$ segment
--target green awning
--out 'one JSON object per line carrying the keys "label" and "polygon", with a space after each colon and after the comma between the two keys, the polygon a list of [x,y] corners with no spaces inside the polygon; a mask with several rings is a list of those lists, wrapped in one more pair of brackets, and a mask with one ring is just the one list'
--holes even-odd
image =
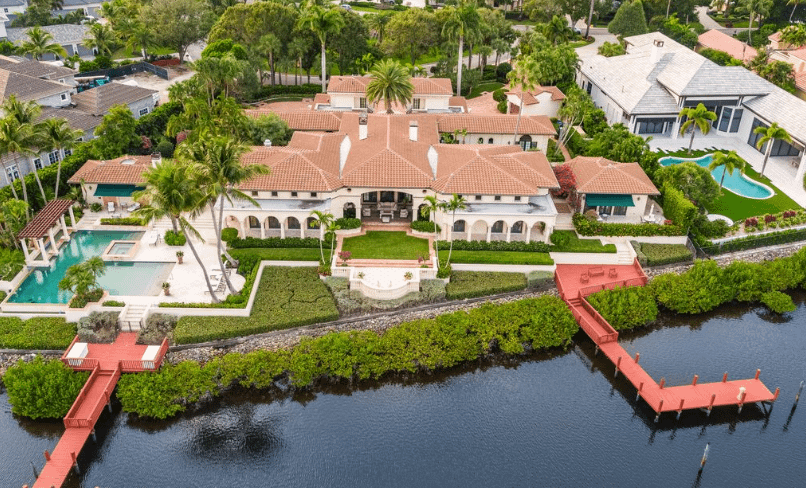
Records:
{"label": "green awning", "polygon": [[586,205],[591,207],[600,206],[611,206],[630,207],[635,206],[632,195],[626,194],[586,194]]}
{"label": "green awning", "polygon": [[98,184],[98,185],[93,196],[102,197],[130,197],[133,192],[145,189],[139,186],[131,185]]}

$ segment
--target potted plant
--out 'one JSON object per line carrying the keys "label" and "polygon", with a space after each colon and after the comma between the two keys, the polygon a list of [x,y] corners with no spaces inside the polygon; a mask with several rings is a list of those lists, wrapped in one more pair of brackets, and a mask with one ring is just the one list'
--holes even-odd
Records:
{"label": "potted plant", "polygon": [[176,254],[178,264],[183,264],[183,260],[184,252],[182,251],[177,251]]}
{"label": "potted plant", "polygon": [[163,282],[162,286],[163,290],[165,296],[170,296],[170,283],[168,282]]}
{"label": "potted plant", "polygon": [[404,273],[404,279],[408,281],[412,279],[413,276],[412,272],[408,272],[408,271]]}
{"label": "potted plant", "polygon": [[364,279],[365,275],[365,273],[363,272],[359,272],[357,275],[358,278],[360,279]]}

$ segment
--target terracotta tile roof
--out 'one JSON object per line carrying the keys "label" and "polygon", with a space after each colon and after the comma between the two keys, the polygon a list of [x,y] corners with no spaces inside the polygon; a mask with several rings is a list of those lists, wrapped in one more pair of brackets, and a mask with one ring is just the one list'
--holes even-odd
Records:
{"label": "terracotta tile roof", "polygon": [[737,39],[727,35],[717,29],[712,29],[698,36],[699,44],[704,47],[724,52],[736,59],[744,61],[748,61],[756,57],[757,53],[756,49],[746,45]]}
{"label": "terracotta tile roof", "polygon": [[[448,133],[458,130],[467,129],[468,133],[479,134],[505,134],[510,133],[514,134],[518,119],[518,115],[449,115],[439,119],[439,132]],[[522,134],[551,135],[557,134],[549,118],[544,116],[521,117],[518,133]]]}
{"label": "terracotta tile roof", "polygon": [[112,106],[122,104],[127,105],[151,97],[157,91],[140,87],[121,84],[113,82],[73,95],[72,100],[78,109],[87,113],[95,115],[103,115],[107,113]]}
{"label": "terracotta tile roof", "polygon": [[[364,94],[367,86],[371,80],[371,76],[332,76],[327,87],[327,93],[341,93]],[[414,87],[414,95],[424,95],[433,94],[450,95],[453,93],[450,79],[444,78],[429,78],[415,77],[410,79]]]}
{"label": "terracotta tile roof", "polygon": [[795,74],[795,80],[794,80],[796,88],[803,92],[806,92],[806,72],[801,72],[803,73],[799,73]]}
{"label": "terracotta tile roof", "polygon": [[[290,147],[265,147],[257,146],[243,156],[242,161],[246,164],[262,164],[270,168],[271,173],[267,175],[262,175],[241,185],[241,190],[324,191],[331,191],[343,186],[338,177],[324,169],[321,164],[317,164],[315,151]],[[335,157],[339,157],[337,152]]]}
{"label": "terracotta tile roof", "polygon": [[555,86],[540,86],[531,91],[511,91],[507,92],[507,95],[513,95],[520,98],[522,95],[524,105],[538,104],[539,100],[536,98],[543,93],[551,93],[551,100],[556,101],[564,100],[566,98],[560,89]]}
{"label": "terracotta tile roof", "polygon": [[17,73],[0,68],[0,94],[4,99],[13,94],[21,101],[25,101],[38,100],[42,98],[63,93],[68,93],[71,88],[67,85],[52,81],[46,80]]}
{"label": "terracotta tile roof", "polygon": [[453,96],[449,98],[448,107],[460,107],[463,109],[463,113],[467,113],[468,111],[467,101],[465,97],[459,96]]}
{"label": "terracotta tile roof", "polygon": [[274,113],[286,122],[292,130],[305,131],[338,131],[341,123],[341,112],[298,111],[288,112],[274,112],[270,110],[262,109],[244,111],[247,115],[256,118],[262,115],[268,115]]}
{"label": "terracotta tile roof", "polygon": [[440,145],[436,147],[439,156],[438,163],[438,176],[431,188],[442,193],[510,195],[535,195],[540,188],[555,188],[559,186],[549,163],[544,154],[536,151],[525,152],[515,146]]}
{"label": "terracotta tile roof", "polygon": [[115,159],[102,161],[94,160],[88,160],[68,181],[68,183],[76,184],[81,182],[82,180],[87,183],[139,185],[143,183],[142,173],[151,167],[151,156],[123,156]]}
{"label": "terracotta tile roof", "polygon": [[325,104],[326,105],[330,104],[330,95],[329,95],[325,93],[318,93],[314,96],[313,103],[314,107],[317,105],[321,104]]}
{"label": "terracotta tile roof", "polygon": [[781,31],[778,31],[768,36],[768,39],[771,41],[779,42],[781,38]]}
{"label": "terracotta tile roof", "polygon": [[806,61],[806,47],[801,47],[801,48],[794,50],[789,51],[787,54],[788,54],[799,59]]}
{"label": "terracotta tile roof", "polygon": [[48,230],[52,227],[59,221],[59,217],[65,213],[75,203],[73,200],[61,199],[57,199],[50,202],[35,216],[31,220],[17,235],[18,238],[32,238],[36,239],[48,235]]}
{"label": "terracotta tile roof", "polygon": [[594,193],[613,194],[638,194],[659,195],[660,193],[641,168],[638,163],[624,163],[616,162],[600,157],[588,157],[578,156],[568,162],[576,178],[577,191],[582,194]]}

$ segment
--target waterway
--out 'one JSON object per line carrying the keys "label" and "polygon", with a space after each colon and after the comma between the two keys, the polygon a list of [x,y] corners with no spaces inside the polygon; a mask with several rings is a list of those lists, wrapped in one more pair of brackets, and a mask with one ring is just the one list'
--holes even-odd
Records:
{"label": "waterway", "polygon": [[[732,306],[695,318],[663,317],[659,326],[624,335],[621,342],[630,353],[641,352],[641,362],[649,374],[672,385],[688,383],[696,372],[702,381],[719,381],[726,370],[731,378],[750,377],[761,367],[761,378],[770,388],[781,387],[782,396],[768,417],[755,405],[746,405],[740,415],[734,407],[715,410],[710,417],[699,411],[685,412],[678,422],[668,413],[655,425],[653,412],[635,396],[635,390],[621,376],[614,378],[613,365],[601,355],[595,357],[592,343],[582,333],[569,351],[535,355],[516,364],[480,363],[438,374],[364,384],[357,390],[338,385],[321,392],[283,399],[266,392],[234,392],[199,411],[166,422],[146,422],[122,413],[118,405],[101,417],[96,443],[89,442],[79,458],[81,474],[70,478],[68,486],[154,487],[159,486],[196,487],[247,486],[315,487],[590,486],[697,486],[708,487],[759,486],[802,487],[806,476],[806,398],[794,412],[792,408],[799,381],[806,379],[806,295],[797,295],[798,310],[783,317],[771,315],[763,308]],[[62,430],[60,423],[31,422],[12,416],[5,393],[0,398],[0,486],[18,487],[33,480],[32,462],[41,469],[44,450],[53,448]],[[698,476],[701,454],[709,441],[712,449],[704,472]]]}

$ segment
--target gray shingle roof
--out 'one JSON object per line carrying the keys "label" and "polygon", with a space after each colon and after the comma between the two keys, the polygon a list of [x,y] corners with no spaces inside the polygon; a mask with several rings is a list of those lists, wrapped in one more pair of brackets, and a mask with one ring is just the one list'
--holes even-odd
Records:
{"label": "gray shingle roof", "polygon": [[806,144],[806,102],[778,87],[773,85],[769,94],[743,101],[743,105],[752,111],[771,122],[776,122],[788,132],[791,136],[802,144]]}
{"label": "gray shingle roof", "polygon": [[25,1],[23,0],[0,0],[0,7],[14,7],[23,6],[25,5]]}
{"label": "gray shingle roof", "polygon": [[684,96],[703,96],[716,94],[731,96],[741,96],[762,95],[772,92],[773,85],[741,66],[719,66],[707,59],[695,75],[680,93]]}
{"label": "gray shingle roof", "polygon": [[69,92],[70,87],[61,83],[50,81],[28,76],[2,69],[0,69],[0,94],[4,99],[13,93],[19,99],[23,101],[38,100],[44,97]]}
{"label": "gray shingle roof", "polygon": [[126,105],[151,97],[153,93],[158,93],[154,90],[112,82],[77,94],[72,96],[72,100],[78,109],[84,112],[95,115],[104,115],[112,106],[122,104]]}
{"label": "gray shingle roof", "polygon": [[75,75],[75,72],[69,68],[56,66],[46,63],[31,60],[27,60],[19,63],[13,62],[2,62],[0,68],[6,70],[38,78],[55,80]]}
{"label": "gray shingle roof", "polygon": [[100,124],[102,120],[102,116],[95,116],[73,108],[43,108],[40,120],[51,118],[65,118],[69,126],[74,129],[79,129],[86,132],[92,130]]}
{"label": "gray shingle roof", "polygon": [[[50,33],[54,37],[54,41],[60,45],[71,44],[81,44],[88,29],[87,25],[64,24],[59,25],[41,26],[42,30]],[[28,39],[26,32],[31,28],[27,27],[23,28],[6,28],[8,40],[14,43],[20,43]]]}

